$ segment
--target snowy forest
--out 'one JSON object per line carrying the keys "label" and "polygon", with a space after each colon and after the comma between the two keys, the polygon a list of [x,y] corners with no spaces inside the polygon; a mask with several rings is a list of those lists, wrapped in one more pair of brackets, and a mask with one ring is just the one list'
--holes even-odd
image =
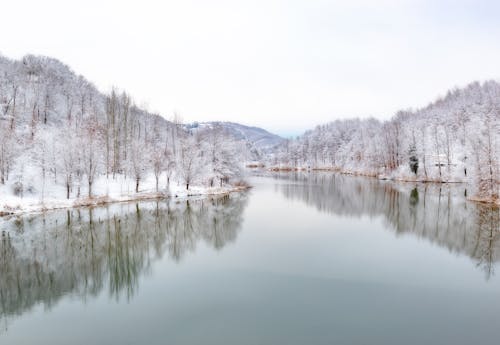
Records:
{"label": "snowy forest", "polygon": [[274,170],[299,170],[304,169],[333,170],[352,174],[407,181],[438,182],[465,182],[471,187],[469,197],[484,201],[499,201],[500,113],[500,84],[494,81],[490,81],[483,83],[475,82],[462,89],[454,89],[441,98],[421,109],[400,111],[391,119],[383,122],[376,119],[362,119],[339,120],[317,127],[294,139],[288,140],[278,148],[271,161]]}
{"label": "snowy forest", "polygon": [[42,201],[98,197],[139,193],[147,186],[152,191],[166,191],[170,193],[196,193],[192,187],[198,187],[197,193],[206,192],[207,188],[226,188],[239,182],[242,170],[239,158],[245,147],[226,134],[220,126],[214,125],[193,132],[182,124],[178,115],[170,121],[138,107],[127,93],[114,89],[108,94],[103,94],[91,83],[81,76],[76,75],[68,66],[52,58],[28,55],[20,60],[12,60],[0,56],[0,194],[4,200],[10,196],[20,198],[34,198]]}
{"label": "snowy forest", "polygon": [[[337,120],[308,131],[296,138],[286,140],[260,129],[233,124],[214,122],[194,126],[183,124],[179,115],[173,115],[171,121],[137,106],[130,95],[115,88],[106,94],[58,60],[46,57],[28,55],[19,60],[13,60],[0,56],[0,195],[3,201],[13,200],[17,203],[46,205],[64,200],[91,200],[111,198],[121,200],[127,196],[154,193],[169,195],[210,194],[243,188],[244,162],[258,159],[257,166],[266,166],[274,170],[328,170],[351,174],[406,181],[437,182],[466,182],[469,199],[499,203],[500,161],[500,84],[494,81],[475,82],[462,89],[455,89],[422,109],[399,111],[391,120],[363,119]],[[246,131],[261,141],[259,149],[240,135]],[[9,212],[8,202],[4,202],[3,211]]]}

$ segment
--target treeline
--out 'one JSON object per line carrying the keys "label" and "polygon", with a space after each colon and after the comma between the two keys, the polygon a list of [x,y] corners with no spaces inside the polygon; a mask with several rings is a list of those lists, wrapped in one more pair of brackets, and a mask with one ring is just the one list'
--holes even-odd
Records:
{"label": "treeline", "polygon": [[383,122],[375,119],[364,119],[340,120],[319,126],[294,139],[288,141],[278,149],[271,159],[271,164],[277,168],[286,169],[304,168],[337,170],[341,172],[405,180],[445,182],[468,182],[476,198],[491,201],[499,201],[500,119],[500,86],[495,80],[482,83],[475,82],[462,89],[454,89],[446,95],[422,109],[402,111],[398,112],[391,120]]}
{"label": "treeline", "polygon": [[[214,126],[195,133],[185,129],[178,118],[168,121],[137,106],[128,94],[114,89],[108,94],[103,94],[84,78],[76,75],[65,65],[55,59],[29,55],[18,61],[0,57],[0,187],[8,183],[15,194],[38,193],[44,194],[48,180],[55,185],[64,185],[66,197],[93,196],[95,180],[100,177],[115,178],[119,175],[134,179],[137,193],[144,176],[154,173],[157,189],[166,188],[173,177],[188,188],[193,183],[207,185],[223,184],[239,177],[241,170],[236,154],[240,147],[222,128]],[[164,175],[164,182],[159,181]]]}

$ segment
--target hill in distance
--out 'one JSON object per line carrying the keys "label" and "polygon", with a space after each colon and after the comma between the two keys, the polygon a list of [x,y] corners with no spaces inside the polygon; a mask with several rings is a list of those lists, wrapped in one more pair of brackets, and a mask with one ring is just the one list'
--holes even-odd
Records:
{"label": "hill in distance", "polygon": [[215,121],[211,122],[204,122],[200,123],[196,122],[187,126],[190,130],[208,128],[216,126],[220,126],[237,141],[243,141],[252,145],[252,147],[262,152],[270,151],[285,141],[285,139],[264,129],[258,127],[254,127],[232,122],[224,122]]}

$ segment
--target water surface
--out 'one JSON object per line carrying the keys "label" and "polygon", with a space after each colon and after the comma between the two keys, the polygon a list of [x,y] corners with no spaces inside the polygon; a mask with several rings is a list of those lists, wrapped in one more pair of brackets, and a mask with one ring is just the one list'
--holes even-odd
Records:
{"label": "water surface", "polygon": [[103,208],[61,211],[1,220],[2,234],[0,249],[0,344],[472,344],[499,344],[500,338],[500,280],[496,271],[500,248],[499,209],[465,202],[463,186],[397,185],[376,180],[318,173],[308,174],[286,174],[254,178],[252,192],[202,200],[118,204]]}

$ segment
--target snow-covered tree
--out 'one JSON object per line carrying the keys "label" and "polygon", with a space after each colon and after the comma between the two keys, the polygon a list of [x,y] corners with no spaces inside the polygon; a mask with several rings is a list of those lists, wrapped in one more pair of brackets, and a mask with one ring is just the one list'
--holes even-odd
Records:
{"label": "snow-covered tree", "polygon": [[204,163],[205,158],[200,150],[201,146],[200,138],[196,135],[187,134],[179,142],[180,146],[178,149],[177,165],[178,171],[183,181],[186,186],[186,190],[188,190],[190,185],[201,175],[203,168],[207,168]]}
{"label": "snow-covered tree", "polygon": [[498,200],[499,177],[500,105],[500,84],[493,80],[482,83],[475,82],[462,89],[454,89],[448,92],[446,96],[421,109],[398,111],[392,119],[383,122],[373,119],[338,120],[305,132],[302,136],[290,140],[278,147],[268,160],[271,165],[287,169],[304,168],[327,168],[349,173],[406,179],[410,178],[425,181],[448,182],[466,182],[475,192],[475,197],[492,201]]}
{"label": "snow-covered tree", "polygon": [[[81,197],[84,192],[90,197],[103,194],[102,190],[94,190],[97,179],[106,178],[107,186],[118,181],[123,184],[132,179],[138,192],[143,180],[151,174],[156,178],[156,190],[160,189],[160,177],[165,175],[167,190],[173,176],[184,181],[187,187],[193,183],[205,183],[211,178],[224,178],[238,173],[240,164],[233,170],[226,166],[236,160],[227,154],[234,151],[233,141],[228,141],[230,150],[225,149],[217,156],[226,163],[217,167],[219,175],[215,176],[211,165],[208,161],[209,146],[200,133],[194,133],[182,123],[180,115],[175,114],[173,122],[136,106],[131,96],[117,88],[112,88],[108,94],[100,93],[94,85],[81,76],[76,75],[69,67],[52,58],[28,55],[19,60],[11,60],[0,56],[0,183],[3,192],[11,190],[14,183],[24,181],[33,193],[41,193],[45,199],[45,186],[55,193],[64,190],[64,198]],[[222,136],[223,141],[230,138]],[[224,147],[221,142],[217,147]]]}

